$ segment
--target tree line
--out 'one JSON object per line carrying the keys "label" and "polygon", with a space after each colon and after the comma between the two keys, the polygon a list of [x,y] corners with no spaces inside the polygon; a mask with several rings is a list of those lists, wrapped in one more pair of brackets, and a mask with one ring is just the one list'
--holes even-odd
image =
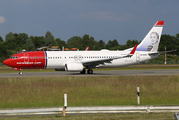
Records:
{"label": "tree line", "polygon": [[[123,45],[119,44],[117,40],[116,39],[107,41],[107,45],[103,40],[96,41],[93,37],[86,34],[82,37],[78,36],[74,36],[68,39],[66,43],[65,41],[59,38],[55,38],[50,31],[45,32],[45,36],[28,36],[28,34],[24,33],[18,33],[20,34],[9,32],[5,37],[5,41],[0,35],[0,62],[1,62],[5,59],[18,52],[22,51],[22,49],[25,49],[27,51],[34,51],[38,48],[46,46],[52,47],[50,46],[58,46],[61,50],[63,46],[66,48],[77,48],[80,50],[85,50],[85,49],[88,45],[90,49],[88,50],[99,50],[103,49],[116,50],[122,50],[130,48],[141,42],[141,40],[127,40],[126,44]],[[179,49],[179,34],[176,34],[176,36],[173,36],[165,34],[161,36],[161,38],[158,51],[163,51],[166,49],[164,48],[166,45],[167,49],[168,50]],[[173,52],[173,54],[177,54],[178,56],[178,52]]]}

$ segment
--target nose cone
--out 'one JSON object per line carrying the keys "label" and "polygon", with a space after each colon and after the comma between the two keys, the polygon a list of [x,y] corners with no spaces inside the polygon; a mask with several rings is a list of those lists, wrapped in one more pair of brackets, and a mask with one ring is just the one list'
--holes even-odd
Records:
{"label": "nose cone", "polygon": [[4,64],[6,65],[7,64],[7,60],[4,60],[3,63]]}
{"label": "nose cone", "polygon": [[10,66],[10,62],[9,59],[7,59],[3,61],[3,65],[4,64],[8,66]]}

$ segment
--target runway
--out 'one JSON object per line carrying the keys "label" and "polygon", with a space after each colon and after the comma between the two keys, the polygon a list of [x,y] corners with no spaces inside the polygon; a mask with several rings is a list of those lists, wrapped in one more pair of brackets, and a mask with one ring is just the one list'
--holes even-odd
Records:
{"label": "runway", "polygon": [[24,72],[23,75],[19,75],[17,71],[17,73],[0,73],[0,77],[6,78],[11,77],[46,77],[63,76],[110,76],[114,75],[125,76],[136,76],[140,75],[138,76],[144,75],[142,76],[146,75],[144,76],[153,75],[151,76],[158,75],[175,75],[179,74],[179,69],[160,69],[156,70],[118,70],[102,71],[94,71],[94,73],[92,74],[81,74],[78,72],[69,72],[63,71],[47,72]]}

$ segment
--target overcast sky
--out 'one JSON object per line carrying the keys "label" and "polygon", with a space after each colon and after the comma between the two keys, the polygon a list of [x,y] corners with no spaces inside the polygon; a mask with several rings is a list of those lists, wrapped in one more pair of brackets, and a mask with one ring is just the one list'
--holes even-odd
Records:
{"label": "overcast sky", "polygon": [[99,41],[101,39],[107,43],[110,40],[116,39],[119,44],[125,44],[128,39],[142,40],[149,31],[158,20],[165,20],[164,27],[162,34],[166,34],[175,35],[179,32],[179,0],[0,0],[0,34],[5,40],[5,35],[10,32],[17,33],[26,33],[30,36],[45,36],[46,31],[49,31],[53,34],[55,38],[59,38],[66,41],[70,38],[74,36],[81,36],[81,37],[85,34],[94,37],[95,40]]}

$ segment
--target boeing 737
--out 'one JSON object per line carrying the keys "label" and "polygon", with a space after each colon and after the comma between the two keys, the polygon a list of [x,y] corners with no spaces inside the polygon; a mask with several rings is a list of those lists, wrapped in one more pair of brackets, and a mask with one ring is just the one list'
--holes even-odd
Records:
{"label": "boeing 737", "polygon": [[69,71],[80,72],[81,74],[85,74],[87,68],[87,73],[89,74],[93,74],[93,68],[112,67],[116,67],[127,66],[140,63],[141,62],[149,61],[150,60],[156,58],[161,54],[157,51],[158,49],[159,44],[162,31],[164,23],[164,21],[158,21],[152,28],[145,37],[139,45],[122,51],[112,51],[108,50],[94,51],[36,51],[19,53],[12,56],[4,61],[2,62],[6,65],[11,67],[15,70],[20,70],[19,75],[23,74],[21,69],[44,69],[53,68],[57,71]]}

